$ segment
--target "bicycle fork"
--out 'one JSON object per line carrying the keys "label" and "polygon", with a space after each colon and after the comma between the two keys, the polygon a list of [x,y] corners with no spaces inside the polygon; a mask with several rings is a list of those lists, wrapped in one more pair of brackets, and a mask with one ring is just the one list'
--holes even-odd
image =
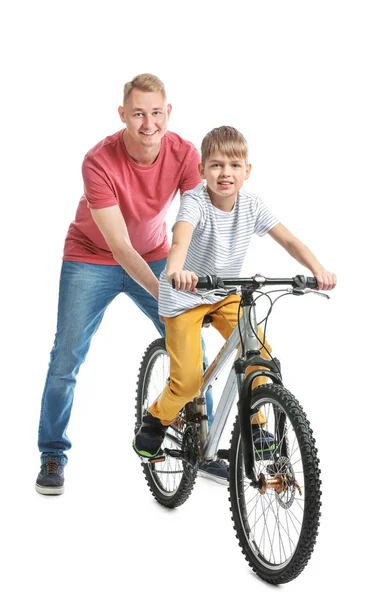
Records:
{"label": "bicycle fork", "polygon": [[[245,340],[244,357],[238,358],[234,364],[237,380],[239,396],[239,400],[237,404],[239,420],[242,450],[246,477],[251,481],[251,486],[257,488],[261,488],[261,481],[256,477],[255,460],[255,451],[252,434],[251,417],[251,409],[250,402],[253,382],[257,377],[262,376],[268,377],[275,383],[282,385],[282,381],[277,367],[272,361],[268,361],[262,358],[260,352],[260,342],[253,328],[252,323],[256,323],[255,308],[253,304],[253,295],[248,293],[244,296],[244,304],[246,304],[243,315],[243,323],[245,334]],[[250,365],[258,368],[247,375],[245,375],[246,370]],[[258,367],[264,367],[260,370]]]}

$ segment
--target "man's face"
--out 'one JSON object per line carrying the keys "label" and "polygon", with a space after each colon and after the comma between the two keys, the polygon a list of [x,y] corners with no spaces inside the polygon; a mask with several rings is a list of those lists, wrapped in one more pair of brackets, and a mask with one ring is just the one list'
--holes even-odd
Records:
{"label": "man's face", "polygon": [[202,163],[199,168],[201,177],[206,179],[209,190],[215,195],[217,199],[225,199],[236,198],[238,192],[241,188],[244,182],[249,176],[251,165],[247,164],[243,158],[230,158],[223,154],[218,152],[208,157],[204,165]]}
{"label": "man's face", "polygon": [[171,108],[171,104],[166,104],[166,100],[160,92],[144,92],[134,88],[129,96],[124,103],[123,107],[119,107],[119,112],[121,120],[126,124],[128,135],[133,141],[149,148],[159,145],[162,138],[166,131]]}

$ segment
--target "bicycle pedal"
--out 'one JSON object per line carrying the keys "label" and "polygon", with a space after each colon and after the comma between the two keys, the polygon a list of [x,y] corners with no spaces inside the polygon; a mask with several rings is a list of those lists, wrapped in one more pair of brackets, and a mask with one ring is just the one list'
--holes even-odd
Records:
{"label": "bicycle pedal", "polygon": [[162,454],[156,457],[152,458],[142,456],[138,454],[139,458],[140,458],[141,462],[147,464],[152,463],[164,462],[166,458],[164,454]]}
{"label": "bicycle pedal", "polygon": [[152,463],[164,462],[166,458],[165,455],[161,455],[155,458],[149,459],[148,458],[148,462]]}

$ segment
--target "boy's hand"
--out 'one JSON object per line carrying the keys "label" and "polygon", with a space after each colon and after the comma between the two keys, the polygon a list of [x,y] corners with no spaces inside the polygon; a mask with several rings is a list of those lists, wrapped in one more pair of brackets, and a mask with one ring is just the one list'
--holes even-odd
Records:
{"label": "boy's hand", "polygon": [[336,286],[337,282],[337,278],[335,274],[324,269],[319,269],[313,273],[317,281],[318,285],[318,290],[331,290]]}
{"label": "boy's hand", "polygon": [[166,273],[166,277],[169,283],[173,286],[173,279],[175,289],[181,291],[194,291],[198,280],[198,276],[194,272],[184,270],[171,273]]}

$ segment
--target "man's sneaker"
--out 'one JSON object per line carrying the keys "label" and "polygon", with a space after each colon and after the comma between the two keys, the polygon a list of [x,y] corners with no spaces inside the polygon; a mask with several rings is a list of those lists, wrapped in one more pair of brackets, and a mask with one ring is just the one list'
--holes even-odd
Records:
{"label": "man's sneaker", "polygon": [[164,426],[159,419],[154,417],[148,412],[143,418],[141,426],[134,438],[133,443],[133,448],[138,455],[146,459],[154,459],[163,455],[161,447],[165,437],[168,426]]}
{"label": "man's sneaker", "polygon": [[64,491],[64,466],[54,459],[50,459],[49,461],[43,464],[37,478],[35,488],[38,493],[45,495],[61,495]]}
{"label": "man's sneaker", "polygon": [[211,461],[210,463],[200,463],[198,469],[198,474],[203,477],[215,481],[220,484],[224,485],[228,485],[229,468],[227,463],[221,459]]}
{"label": "man's sneaker", "polygon": [[262,428],[258,425],[252,425],[252,436],[256,454],[258,460],[268,460],[272,458],[272,454],[276,448],[275,436],[268,431]]}

